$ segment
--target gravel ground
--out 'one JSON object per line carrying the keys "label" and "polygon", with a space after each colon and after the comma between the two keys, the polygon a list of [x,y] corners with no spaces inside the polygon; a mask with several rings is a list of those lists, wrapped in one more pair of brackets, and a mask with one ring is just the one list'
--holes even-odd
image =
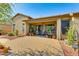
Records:
{"label": "gravel ground", "polygon": [[[30,50],[33,50],[29,53],[33,52],[39,55],[37,51],[39,51],[41,53],[40,51],[42,51],[42,54],[46,54],[45,53],[49,52],[49,54],[51,54],[50,51],[51,53],[52,51],[52,55],[61,56],[63,56],[63,54],[64,56],[63,51],[60,45],[58,40],[54,39],[47,38],[35,36],[26,36],[22,37],[19,37],[12,40],[11,40],[4,38],[0,38],[1,45],[2,44],[6,46],[9,46],[11,48],[11,52],[15,54],[17,55],[19,55],[15,53],[18,53],[19,51],[20,55],[24,55],[22,54],[24,51],[28,52],[30,48]],[[48,52],[46,52],[46,51],[47,51]],[[29,55],[29,54],[28,53],[28,55]],[[48,54],[47,54],[47,55],[48,55]]]}

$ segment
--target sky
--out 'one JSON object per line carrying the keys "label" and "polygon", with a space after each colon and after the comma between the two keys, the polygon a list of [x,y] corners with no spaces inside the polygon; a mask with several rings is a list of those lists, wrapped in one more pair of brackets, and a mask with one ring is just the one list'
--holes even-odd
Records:
{"label": "sky", "polygon": [[17,3],[15,4],[14,5],[13,9],[15,13],[15,14],[20,13],[25,15],[30,16],[34,18],[44,17],[58,15],[67,13],[78,12],[79,12],[79,3]]}

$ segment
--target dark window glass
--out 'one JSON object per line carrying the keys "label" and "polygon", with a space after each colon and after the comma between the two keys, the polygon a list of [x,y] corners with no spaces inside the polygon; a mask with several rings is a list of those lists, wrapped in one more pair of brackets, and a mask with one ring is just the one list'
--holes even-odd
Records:
{"label": "dark window glass", "polygon": [[62,20],[61,23],[62,34],[66,34],[67,30],[69,29],[69,25],[70,21],[68,20]]}

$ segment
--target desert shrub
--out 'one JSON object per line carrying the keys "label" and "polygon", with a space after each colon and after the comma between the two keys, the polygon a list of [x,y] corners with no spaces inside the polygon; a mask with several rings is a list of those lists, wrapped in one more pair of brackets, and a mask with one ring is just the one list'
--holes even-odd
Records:
{"label": "desert shrub", "polygon": [[16,35],[15,32],[10,32],[9,31],[8,36],[15,36]]}
{"label": "desert shrub", "polygon": [[16,29],[16,34],[18,37],[18,29]]}
{"label": "desert shrub", "polygon": [[67,36],[67,40],[69,45],[72,45],[74,41],[75,29],[74,30],[73,26],[71,26],[68,31]]}

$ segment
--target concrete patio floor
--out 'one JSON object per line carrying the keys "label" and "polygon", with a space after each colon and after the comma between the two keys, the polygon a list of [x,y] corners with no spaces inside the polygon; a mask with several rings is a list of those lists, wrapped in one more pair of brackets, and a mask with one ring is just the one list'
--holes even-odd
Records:
{"label": "concrete patio floor", "polygon": [[59,55],[63,56],[63,54],[64,56],[63,51],[60,44],[58,40],[54,39],[41,37],[37,36],[26,36],[22,37],[19,37],[12,40],[11,40],[4,38],[0,38],[0,43],[11,48],[13,50],[11,51],[15,53],[21,51],[25,51],[29,48],[33,50],[41,50],[39,51],[44,50],[45,50],[53,52],[55,55]]}

